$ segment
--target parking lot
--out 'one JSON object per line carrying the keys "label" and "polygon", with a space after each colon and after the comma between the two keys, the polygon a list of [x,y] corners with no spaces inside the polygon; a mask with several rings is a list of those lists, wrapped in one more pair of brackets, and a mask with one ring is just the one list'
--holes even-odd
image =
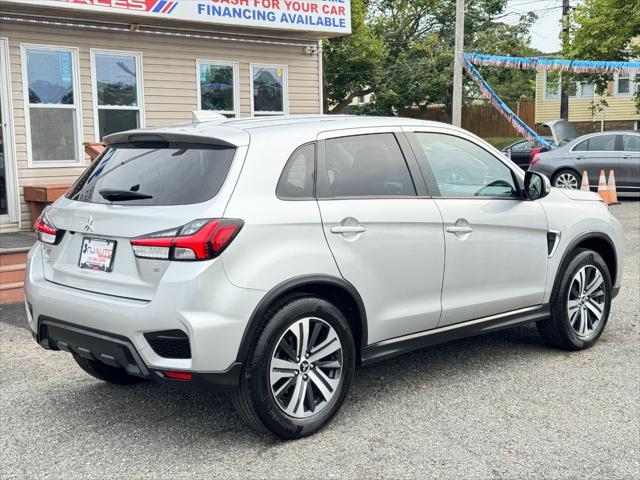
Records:
{"label": "parking lot", "polygon": [[612,209],[626,226],[623,290],[614,301],[608,325],[599,343],[591,349],[574,354],[545,347],[532,325],[433,347],[357,371],[351,394],[334,422],[314,437],[287,443],[251,431],[240,422],[226,396],[175,391],[152,385],[117,387],[101,383],[82,372],[68,354],[46,351],[37,346],[26,329],[22,304],[0,307],[0,471],[2,478],[377,478],[606,478],[621,479],[640,478],[640,198],[629,199]]}

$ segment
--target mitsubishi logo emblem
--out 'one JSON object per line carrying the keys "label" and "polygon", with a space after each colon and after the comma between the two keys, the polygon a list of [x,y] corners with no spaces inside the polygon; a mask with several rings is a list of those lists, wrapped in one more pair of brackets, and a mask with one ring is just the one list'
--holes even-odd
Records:
{"label": "mitsubishi logo emblem", "polygon": [[94,224],[94,219],[92,215],[89,215],[87,222],[84,227],[84,230],[88,232],[92,232],[94,231],[93,222]]}

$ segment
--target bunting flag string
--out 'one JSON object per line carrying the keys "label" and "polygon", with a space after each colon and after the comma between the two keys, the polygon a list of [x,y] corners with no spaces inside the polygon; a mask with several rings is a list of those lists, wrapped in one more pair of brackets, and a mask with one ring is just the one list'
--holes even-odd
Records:
{"label": "bunting flag string", "polygon": [[465,53],[463,58],[475,65],[482,66],[492,66],[516,69],[528,69],[540,71],[548,70],[569,71],[577,73],[599,73],[603,74],[624,73],[632,74],[635,73],[640,73],[640,61],[601,61],[560,59],[529,57],[515,57],[473,53]]}
{"label": "bunting flag string", "polygon": [[463,65],[467,73],[477,85],[483,94],[491,103],[507,120],[516,130],[528,140],[535,142],[549,149],[553,148],[551,144],[545,139],[539,135],[518,117],[499,97],[491,88],[469,60],[465,60]]}

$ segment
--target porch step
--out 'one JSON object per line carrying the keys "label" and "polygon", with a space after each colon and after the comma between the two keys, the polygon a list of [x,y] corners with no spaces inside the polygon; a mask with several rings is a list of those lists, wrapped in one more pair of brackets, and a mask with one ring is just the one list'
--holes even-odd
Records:
{"label": "porch step", "polygon": [[18,248],[14,247],[7,251],[7,249],[0,250],[0,304],[4,304],[20,302],[24,300],[24,295],[23,290],[27,257],[26,247]]}
{"label": "porch step", "polygon": [[24,281],[25,275],[25,264],[20,264],[16,265],[12,265],[0,267],[0,286],[7,284]]}
{"label": "porch step", "polygon": [[21,302],[24,300],[23,282],[14,282],[0,285],[0,304],[5,304]]}

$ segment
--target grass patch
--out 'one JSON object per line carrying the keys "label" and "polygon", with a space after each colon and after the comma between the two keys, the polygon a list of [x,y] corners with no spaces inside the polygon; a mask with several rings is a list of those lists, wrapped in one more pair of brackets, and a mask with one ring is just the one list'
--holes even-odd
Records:
{"label": "grass patch", "polygon": [[487,137],[483,139],[497,148],[501,149],[517,141],[522,139],[522,137]]}

